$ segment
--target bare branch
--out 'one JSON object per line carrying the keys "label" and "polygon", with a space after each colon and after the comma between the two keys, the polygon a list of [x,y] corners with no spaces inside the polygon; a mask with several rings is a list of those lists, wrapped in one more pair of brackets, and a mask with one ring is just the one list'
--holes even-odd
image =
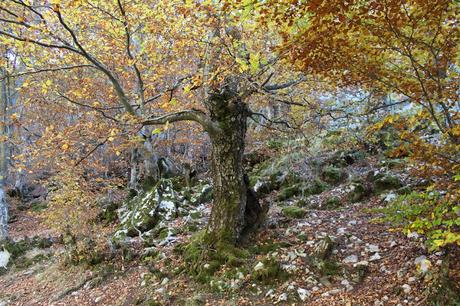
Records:
{"label": "bare branch", "polygon": [[291,87],[299,84],[305,81],[307,79],[303,76],[302,76],[297,80],[292,80],[288,82],[280,84],[266,85],[262,86],[263,89],[267,91],[274,91],[283,89]]}
{"label": "bare branch", "polygon": [[74,166],[77,166],[92,154],[100,147],[107,143],[110,137],[107,137],[106,139],[101,142],[97,144],[94,148],[87,153],[81,158],[76,162]]}
{"label": "bare branch", "polygon": [[0,80],[2,80],[9,77],[19,77],[27,75],[39,74],[40,73],[53,72],[65,70],[69,70],[83,68],[98,68],[94,66],[87,64],[83,64],[81,65],[67,66],[63,67],[49,68],[40,69],[32,71],[28,71],[20,73],[14,74],[10,74],[4,77],[0,78]]}
{"label": "bare branch", "polygon": [[253,115],[258,116],[263,118],[272,124],[279,124],[284,125],[288,128],[292,129],[295,128],[291,126],[288,121],[282,120],[273,120],[267,117],[265,114],[251,111],[250,113],[251,119],[253,119],[256,123],[260,124],[260,122],[256,120],[252,117]]}
{"label": "bare branch", "polygon": [[61,93],[58,92],[58,95],[67,101],[72,104],[86,108],[88,108],[98,112],[104,117],[108,119],[112,120],[119,123],[119,122],[120,121],[115,118],[106,114],[103,109],[89,105],[82,103],[81,103],[70,98]]}
{"label": "bare branch", "polygon": [[59,45],[51,43],[46,43],[36,40],[30,38],[17,36],[15,35],[2,30],[0,30],[0,35],[3,35],[11,38],[15,40],[24,42],[31,43],[44,47],[54,49],[65,49],[78,54],[82,55],[82,53],[76,49],[70,46],[64,45]]}

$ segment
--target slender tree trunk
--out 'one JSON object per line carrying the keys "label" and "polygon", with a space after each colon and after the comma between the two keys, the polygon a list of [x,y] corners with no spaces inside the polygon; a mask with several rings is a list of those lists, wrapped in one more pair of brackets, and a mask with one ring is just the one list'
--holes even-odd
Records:
{"label": "slender tree trunk", "polygon": [[4,240],[8,238],[8,208],[5,195],[3,183],[1,181],[0,183],[0,241]]}
{"label": "slender tree trunk", "polygon": [[262,212],[256,198],[249,188],[247,180],[245,176],[242,162],[245,144],[246,127],[248,112],[244,103],[240,102],[234,102],[226,104],[218,104],[213,113],[213,120],[220,128],[218,132],[211,134],[212,150],[212,173],[214,188],[214,202],[207,230],[211,242],[222,242],[234,244],[238,242],[243,238],[250,228],[256,227],[257,220]]}
{"label": "slender tree trunk", "polygon": [[[4,187],[4,183],[6,179],[8,150],[6,141],[0,141],[0,242],[8,237],[8,232],[7,228],[8,220],[8,209]],[[6,79],[2,79],[0,86],[0,108],[2,115],[0,118],[0,123],[7,123],[8,95]],[[0,124],[0,136],[8,136],[8,132],[5,124]]]}

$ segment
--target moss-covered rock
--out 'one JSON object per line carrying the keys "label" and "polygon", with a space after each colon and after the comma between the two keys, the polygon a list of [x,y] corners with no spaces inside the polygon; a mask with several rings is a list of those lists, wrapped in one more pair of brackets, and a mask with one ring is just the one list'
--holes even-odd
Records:
{"label": "moss-covered rock", "polygon": [[189,243],[183,245],[177,249],[183,256],[187,266],[186,268],[191,275],[201,282],[208,282],[210,279],[219,268],[224,265],[235,266],[241,265],[243,263],[244,259],[248,257],[249,253],[248,251],[237,247],[233,244],[229,243],[224,240],[220,241],[216,241],[203,230],[193,235]]}
{"label": "moss-covered rock", "polygon": [[334,209],[338,208],[342,205],[341,201],[342,202],[340,198],[336,196],[332,196],[327,199],[326,200],[321,206],[320,208],[325,209]]}
{"label": "moss-covered rock", "polygon": [[320,194],[328,189],[328,184],[324,182],[317,178],[316,178],[309,184],[308,185],[306,189],[306,193],[313,195]]}
{"label": "moss-covered rock", "polygon": [[148,192],[140,194],[125,203],[118,211],[122,230],[126,230],[128,236],[134,236],[141,232],[145,232],[154,228],[157,223],[161,220],[170,220],[176,216],[178,203],[178,194],[173,188],[172,181],[166,179],[159,182],[157,186]]}
{"label": "moss-covered rock", "polygon": [[403,187],[402,187],[396,190],[396,193],[400,195],[406,195],[412,193],[413,189],[413,188],[410,187],[412,186],[405,186]]}
{"label": "moss-covered rock", "polygon": [[405,163],[403,159],[386,159],[388,160],[384,160],[379,164],[383,167],[387,167],[388,169],[392,169],[399,168],[403,167]]}
{"label": "moss-covered rock", "polygon": [[296,206],[287,206],[282,209],[282,212],[286,217],[295,219],[302,218],[306,215],[307,211],[306,210]]}
{"label": "moss-covered rock", "polygon": [[346,179],[347,175],[346,173],[343,169],[332,166],[328,166],[323,169],[322,174],[323,180],[328,183],[335,184],[339,183]]}
{"label": "moss-covered rock", "polygon": [[[292,171],[292,163],[298,162],[304,158],[303,154],[300,152],[294,152],[294,153],[282,155],[281,157],[278,157],[267,160],[256,165],[252,170],[249,175],[250,186],[256,189],[256,192],[261,195],[269,193],[274,190],[278,190],[279,188],[286,187],[299,183],[302,179],[296,173]],[[257,183],[260,186],[256,186]]]}
{"label": "moss-covered rock", "polygon": [[330,257],[334,248],[335,244],[334,240],[331,237],[327,236],[323,238],[320,241],[314,245],[312,256],[315,258],[323,260]]}
{"label": "moss-covered rock", "polygon": [[370,194],[370,193],[362,182],[355,182],[351,183],[348,189],[348,195],[347,193],[348,200],[352,203],[354,203],[360,201]]}
{"label": "moss-covered rock", "polygon": [[296,185],[289,186],[281,189],[278,194],[277,196],[277,200],[281,201],[289,199],[293,197],[302,193],[302,184],[294,184]]}
{"label": "moss-covered rock", "polygon": [[397,177],[388,173],[386,173],[375,178],[374,183],[374,188],[377,193],[383,192],[383,191],[395,189],[399,188],[403,185],[402,184],[401,180]]}
{"label": "moss-covered rock", "polygon": [[[142,192],[133,198],[126,201],[118,211],[118,216],[120,220],[120,226],[113,236],[113,242],[117,245],[123,244],[127,237],[142,235],[146,244],[152,244],[156,238],[160,239],[164,238],[165,231],[172,232],[167,223],[177,217],[190,214],[187,208],[190,209],[200,204],[210,201],[212,197],[212,186],[202,181],[190,188],[179,188],[175,186],[174,179],[162,179],[149,192]],[[197,219],[201,218],[201,212],[195,210],[190,213],[191,219]]]}
{"label": "moss-covered rock", "polygon": [[276,279],[281,280],[286,280],[289,276],[287,272],[283,270],[280,263],[273,258],[266,258],[256,264],[250,277],[255,280],[263,283],[272,282]]}

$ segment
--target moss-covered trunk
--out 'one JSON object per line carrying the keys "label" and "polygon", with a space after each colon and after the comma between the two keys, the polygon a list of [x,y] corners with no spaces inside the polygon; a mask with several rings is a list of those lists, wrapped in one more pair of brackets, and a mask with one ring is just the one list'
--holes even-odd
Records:
{"label": "moss-covered trunk", "polygon": [[245,177],[243,165],[243,156],[245,144],[246,124],[248,112],[245,104],[240,101],[221,101],[213,111],[212,121],[219,127],[218,132],[211,134],[212,150],[212,173],[214,188],[214,201],[212,211],[207,230],[208,237],[213,242],[217,243],[222,242],[235,244],[251,229],[255,226],[260,214],[262,213],[258,202],[248,185],[248,181]]}

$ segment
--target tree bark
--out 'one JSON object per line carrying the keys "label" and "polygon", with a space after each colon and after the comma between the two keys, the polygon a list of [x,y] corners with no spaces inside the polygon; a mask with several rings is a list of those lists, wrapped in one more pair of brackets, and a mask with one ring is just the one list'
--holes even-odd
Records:
{"label": "tree bark", "polygon": [[214,199],[211,215],[207,228],[207,242],[214,244],[221,243],[234,245],[241,241],[251,232],[259,226],[263,219],[264,213],[254,192],[250,189],[248,180],[245,176],[243,165],[243,156],[245,145],[245,138],[247,127],[247,119],[250,113],[246,105],[238,95],[238,86],[230,80],[230,85],[219,92],[210,95],[205,104],[210,115],[198,110],[181,111],[164,115],[156,118],[150,118],[144,121],[143,125],[153,125],[179,121],[194,121],[200,123],[210,137],[212,145],[212,151],[211,162]]}
{"label": "tree bark", "polygon": [[0,241],[4,240],[8,238],[8,227],[7,229],[8,221],[8,209],[6,200],[6,196],[4,191],[3,180],[0,179]]}
{"label": "tree bark", "polygon": [[213,183],[214,201],[210,218],[207,229],[207,233],[211,242],[222,242],[235,244],[242,240],[252,229],[257,227],[262,211],[256,197],[251,191],[244,173],[243,162],[243,156],[245,145],[245,138],[247,127],[247,118],[249,114],[247,107],[242,101],[231,101],[223,99],[217,102],[212,111],[211,119],[218,127],[217,131],[210,133],[212,148],[211,162]]}
{"label": "tree bark", "polygon": [[[8,218],[8,209],[4,187],[4,183],[6,179],[7,164],[8,150],[6,141],[0,141],[0,242],[8,237],[8,232],[7,228]],[[0,122],[6,123],[8,119],[7,117],[8,103],[7,79],[2,79],[0,86],[0,108],[2,115],[0,118]],[[5,124],[0,124],[0,136],[8,136],[8,132]],[[3,73],[0,75],[4,75]]]}

